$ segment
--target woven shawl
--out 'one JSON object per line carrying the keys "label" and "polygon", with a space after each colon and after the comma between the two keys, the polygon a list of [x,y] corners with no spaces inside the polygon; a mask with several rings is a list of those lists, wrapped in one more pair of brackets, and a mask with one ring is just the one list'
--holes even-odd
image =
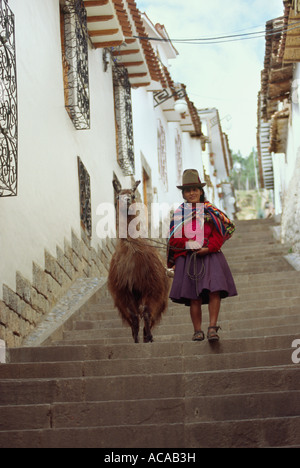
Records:
{"label": "woven shawl", "polygon": [[[199,209],[197,210],[196,206],[192,206],[192,210],[188,210],[189,215],[185,217],[186,212],[184,208],[186,203],[182,203],[175,212],[172,218],[170,226],[168,249],[167,260],[168,258],[168,267],[171,268],[175,265],[174,252],[178,249],[175,249],[170,246],[170,242],[176,235],[177,231],[183,232],[183,226],[189,223],[195,218],[200,224],[200,218]],[[224,242],[231,238],[236,228],[234,224],[227,216],[227,215],[209,202],[205,200],[204,205],[204,214],[205,220],[212,220],[219,234],[223,236]]]}

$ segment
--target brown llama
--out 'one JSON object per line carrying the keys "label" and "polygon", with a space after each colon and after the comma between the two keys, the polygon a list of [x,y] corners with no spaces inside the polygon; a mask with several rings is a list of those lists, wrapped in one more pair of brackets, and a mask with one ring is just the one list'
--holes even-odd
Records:
{"label": "brown llama", "polygon": [[118,197],[120,217],[119,222],[120,229],[126,227],[126,237],[120,238],[111,262],[108,281],[108,287],[117,308],[124,323],[128,324],[132,330],[132,335],[135,343],[139,343],[139,337],[140,319],[144,319],[144,343],[153,342],[152,329],[160,322],[162,315],[166,310],[168,305],[169,283],[165,268],[159,254],[155,248],[149,244],[148,239],[130,237],[128,233],[128,224],[133,218],[128,215],[129,208],[135,200],[135,192],[141,181],[137,182],[131,190],[122,190],[120,183],[115,180],[113,184]]}

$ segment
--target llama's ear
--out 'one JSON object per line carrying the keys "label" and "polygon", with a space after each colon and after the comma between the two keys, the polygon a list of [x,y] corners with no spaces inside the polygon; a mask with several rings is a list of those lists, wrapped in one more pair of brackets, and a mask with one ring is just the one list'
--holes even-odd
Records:
{"label": "llama's ear", "polygon": [[122,187],[119,181],[115,179],[113,181],[113,185],[114,189],[118,195],[121,191],[122,189]]}
{"label": "llama's ear", "polygon": [[136,193],[135,192],[140,184],[141,184],[141,181],[137,181],[134,185],[132,189],[132,193]]}

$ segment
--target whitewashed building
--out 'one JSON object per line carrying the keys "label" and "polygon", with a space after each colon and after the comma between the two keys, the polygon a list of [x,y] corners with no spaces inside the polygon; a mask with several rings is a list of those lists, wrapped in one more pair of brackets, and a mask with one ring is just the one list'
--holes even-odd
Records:
{"label": "whitewashed building", "polygon": [[200,117],[203,125],[203,131],[206,136],[202,136],[203,146],[203,164],[205,176],[205,180],[207,183],[207,196],[210,201],[228,214],[231,219],[235,219],[236,209],[236,201],[234,188],[230,182],[229,177],[233,166],[233,162],[231,152],[229,145],[228,136],[223,132],[220,119],[219,112],[215,107],[210,109],[204,109],[197,111]]}
{"label": "whitewashed building", "polygon": [[[0,0],[0,224],[0,337],[10,346],[18,346],[43,318],[78,277],[105,277],[114,245],[114,240],[99,238],[99,223],[103,216],[103,202],[114,207],[115,199],[112,184],[114,177],[127,189],[137,180],[141,180],[140,197],[146,203],[181,202],[181,194],[176,187],[185,168],[197,168],[203,176],[201,141],[202,132],[200,118],[183,85],[174,83],[169,71],[169,61],[176,59],[177,52],[170,42],[150,42],[146,37],[150,33],[164,39],[168,34],[162,25],[154,26],[148,18],[140,13],[134,0]],[[114,232],[109,225],[107,234]]]}
{"label": "whitewashed building", "polygon": [[299,96],[300,74],[300,1],[283,0],[284,12],[283,17],[268,21],[266,29],[266,42],[265,65],[262,75],[262,85],[259,98],[258,117],[258,148],[261,176],[261,186],[274,190],[275,213],[281,218],[281,235],[282,241],[292,245],[296,252],[300,253],[300,224],[299,220],[300,210],[300,104]]}

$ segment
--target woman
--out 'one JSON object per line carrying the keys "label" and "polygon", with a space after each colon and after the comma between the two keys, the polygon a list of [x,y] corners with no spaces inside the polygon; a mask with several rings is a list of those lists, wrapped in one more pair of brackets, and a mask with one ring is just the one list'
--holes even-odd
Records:
{"label": "woman", "polygon": [[[205,337],[202,327],[202,304],[208,304],[210,320],[207,337],[210,342],[219,341],[218,330],[219,332],[218,321],[221,304],[221,299],[238,295],[230,269],[221,249],[225,241],[231,237],[235,229],[234,225],[225,214],[205,200],[205,194],[203,190],[204,185],[201,181],[197,170],[186,170],[183,176],[183,185],[177,187],[181,190],[186,203],[181,205],[176,211],[171,223],[169,244],[168,263],[169,268],[175,265],[175,275],[170,295],[173,302],[180,303],[190,306],[191,317],[194,327],[193,341],[203,341]],[[201,215],[201,208],[204,203],[204,227]],[[187,215],[187,206],[191,207],[190,214]],[[195,239],[204,238],[204,244]]]}

